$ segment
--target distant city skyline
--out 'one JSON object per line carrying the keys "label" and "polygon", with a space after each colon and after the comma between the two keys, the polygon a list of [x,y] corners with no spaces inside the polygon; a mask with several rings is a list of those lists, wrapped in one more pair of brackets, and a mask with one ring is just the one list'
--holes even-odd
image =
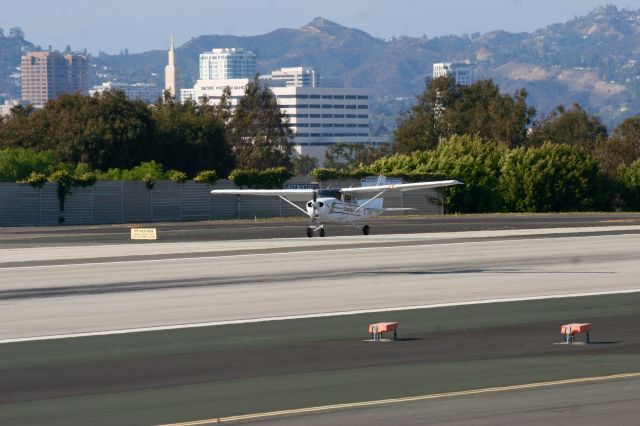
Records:
{"label": "distant city skyline", "polygon": [[[74,50],[86,49],[93,54],[100,52],[117,53],[125,49],[132,53],[156,49],[167,49],[169,35],[175,35],[177,47],[196,36],[218,34],[244,36],[264,34],[279,28],[298,28],[321,16],[345,26],[360,29],[376,37],[387,38],[405,36],[418,37],[424,35],[430,38],[449,34],[459,35],[503,30],[514,32],[527,32],[585,14],[597,7],[609,4],[628,9],[640,9],[640,0],[487,0],[480,2],[469,0],[456,0],[447,2],[415,0],[397,0],[392,3],[385,0],[326,0],[320,3],[294,2],[286,0],[184,0],[177,2],[142,0],[135,1],[113,0],[97,8],[96,3],[83,0],[57,0],[54,8],[49,0],[33,0],[28,3],[14,2],[4,5],[0,25],[7,33],[9,28],[19,26],[25,32],[27,40],[46,48],[50,45],[55,49],[62,50],[69,44]],[[62,25],[50,25],[57,21]]]}

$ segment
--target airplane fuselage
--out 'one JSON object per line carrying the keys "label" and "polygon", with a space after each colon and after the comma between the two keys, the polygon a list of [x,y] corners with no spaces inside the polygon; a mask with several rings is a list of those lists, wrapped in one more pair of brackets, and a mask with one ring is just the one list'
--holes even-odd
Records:
{"label": "airplane fuselage", "polygon": [[351,202],[345,202],[336,198],[330,197],[322,197],[315,200],[315,210],[313,200],[308,201],[306,205],[306,209],[309,216],[314,222],[324,223],[329,222],[360,222],[364,219],[379,215],[385,210],[372,206],[368,206],[360,207],[360,204]]}

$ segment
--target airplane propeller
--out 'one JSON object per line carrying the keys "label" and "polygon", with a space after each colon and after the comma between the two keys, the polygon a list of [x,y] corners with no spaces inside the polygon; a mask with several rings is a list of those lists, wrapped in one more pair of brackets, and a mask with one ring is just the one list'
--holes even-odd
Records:
{"label": "airplane propeller", "polygon": [[313,193],[312,209],[311,220],[314,221],[315,221],[316,214],[316,210],[317,192],[318,191],[314,190]]}

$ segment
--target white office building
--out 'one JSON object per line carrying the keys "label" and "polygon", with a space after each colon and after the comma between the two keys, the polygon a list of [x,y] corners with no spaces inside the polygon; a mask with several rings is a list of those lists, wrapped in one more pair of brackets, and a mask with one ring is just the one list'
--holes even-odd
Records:
{"label": "white office building", "polygon": [[89,90],[89,94],[93,95],[97,93],[102,93],[106,91],[118,90],[124,92],[128,99],[144,101],[148,103],[155,103],[162,95],[162,89],[153,84],[141,83],[136,83],[132,84],[115,82],[105,82],[100,85],[94,86],[93,89]]}
{"label": "white office building", "polygon": [[316,73],[313,68],[301,67],[289,67],[287,68],[282,68],[273,72],[269,75],[261,76],[260,78],[268,81],[270,86],[278,86],[277,82],[283,82],[286,87],[318,87],[320,82],[320,75]]}
{"label": "white office building", "polygon": [[245,50],[241,48],[216,48],[209,52],[202,53],[199,58],[200,68],[200,80],[222,80],[233,79],[254,78],[256,74],[256,56],[253,52]]}
{"label": "white office building", "polygon": [[456,85],[471,85],[473,82],[473,65],[469,60],[464,62],[455,62],[433,63],[433,78],[451,75],[454,77]]}
{"label": "white office building", "polygon": [[[262,81],[270,86],[283,113],[287,115],[294,138],[293,143],[295,152],[300,155],[309,155],[316,158],[322,163],[326,149],[336,143],[360,144],[377,147],[389,141],[385,137],[370,137],[369,120],[369,98],[367,90],[363,89],[316,87],[299,87],[291,86],[271,87],[270,81]],[[229,80],[198,80],[192,92],[184,89],[181,92],[183,100],[190,99],[200,102],[206,97],[211,104],[218,104],[226,86],[231,89],[230,103],[234,108],[244,95],[245,88],[251,79],[231,79]]]}
{"label": "white office building", "polygon": [[28,102],[16,99],[12,99],[8,100],[5,100],[3,104],[0,104],[0,116],[7,116],[11,114],[11,110],[15,107],[21,105],[25,106],[28,105]]}

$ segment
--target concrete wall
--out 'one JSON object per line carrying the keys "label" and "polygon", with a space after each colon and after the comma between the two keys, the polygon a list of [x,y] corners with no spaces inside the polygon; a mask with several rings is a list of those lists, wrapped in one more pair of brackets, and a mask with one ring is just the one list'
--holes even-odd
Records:
{"label": "concrete wall", "polygon": [[[84,188],[73,188],[71,193],[66,197],[64,211],[60,211],[56,184],[47,183],[40,190],[25,184],[0,182],[0,226],[23,226],[56,225],[62,215],[66,225],[128,223],[225,219],[245,219],[301,216],[300,212],[277,197],[235,196],[210,196],[210,186],[189,181],[182,184],[165,181],[156,182],[152,190],[148,190],[143,182],[121,181],[100,181],[92,186]],[[392,194],[384,197],[384,207],[411,207],[422,213],[441,213],[442,209],[429,201],[427,197],[436,198],[438,194],[433,191],[417,191],[403,194]],[[346,181],[324,182],[323,187],[359,186],[359,181]],[[215,184],[216,189],[236,188],[230,180],[220,180]],[[309,183],[311,178],[294,178],[287,183]],[[304,202],[299,202],[300,207],[304,207]]]}

